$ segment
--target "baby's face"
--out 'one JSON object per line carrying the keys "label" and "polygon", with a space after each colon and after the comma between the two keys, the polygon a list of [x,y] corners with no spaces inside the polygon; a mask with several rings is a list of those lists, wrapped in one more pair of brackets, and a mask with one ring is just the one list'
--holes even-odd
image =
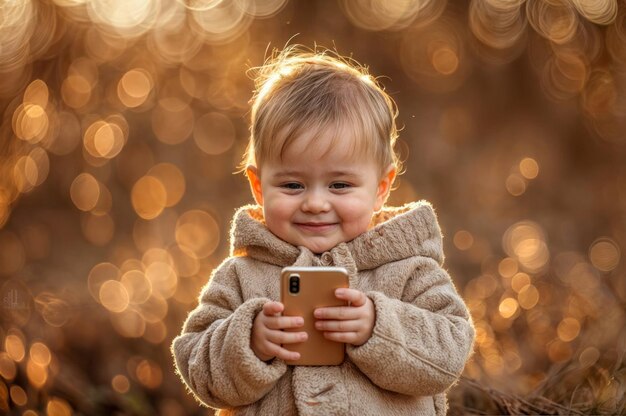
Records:
{"label": "baby's face", "polygon": [[354,156],[348,140],[330,147],[330,137],[326,135],[312,142],[298,138],[286,150],[281,161],[265,161],[259,170],[249,175],[256,201],[263,206],[265,222],[270,231],[283,240],[297,246],[304,246],[316,253],[322,253],[342,242],[350,241],[368,229],[373,213],[381,208],[384,203],[396,171],[391,167],[381,179],[380,168],[373,157],[359,159]]}

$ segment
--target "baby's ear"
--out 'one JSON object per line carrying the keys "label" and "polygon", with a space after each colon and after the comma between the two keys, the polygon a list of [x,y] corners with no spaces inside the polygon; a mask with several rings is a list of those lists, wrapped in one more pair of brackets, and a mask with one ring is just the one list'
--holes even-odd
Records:
{"label": "baby's ear", "polygon": [[380,210],[383,206],[387,199],[389,195],[394,181],[397,174],[397,169],[392,163],[387,168],[379,181],[377,189],[376,202],[374,211],[376,212]]}
{"label": "baby's ear", "polygon": [[257,204],[263,206],[263,198],[262,191],[261,182],[259,174],[257,167],[250,165],[248,165],[245,172],[249,182],[253,196]]}

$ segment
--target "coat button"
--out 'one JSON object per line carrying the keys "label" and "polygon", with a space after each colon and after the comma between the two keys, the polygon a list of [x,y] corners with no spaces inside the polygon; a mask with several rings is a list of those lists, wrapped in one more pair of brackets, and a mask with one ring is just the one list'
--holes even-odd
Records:
{"label": "coat button", "polygon": [[333,261],[332,255],[328,252],[324,252],[321,257],[321,261],[322,265],[327,266],[328,266],[332,265]]}

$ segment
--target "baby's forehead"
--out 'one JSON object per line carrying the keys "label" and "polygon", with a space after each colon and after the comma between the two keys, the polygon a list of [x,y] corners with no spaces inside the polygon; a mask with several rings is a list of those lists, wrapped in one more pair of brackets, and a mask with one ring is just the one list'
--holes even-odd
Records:
{"label": "baby's forehead", "polygon": [[304,156],[313,163],[320,160],[329,161],[352,161],[366,158],[373,155],[370,147],[368,141],[362,137],[358,137],[354,132],[344,128],[328,128],[318,132],[310,131],[297,135],[286,141],[283,145],[279,156],[281,160],[286,161]]}

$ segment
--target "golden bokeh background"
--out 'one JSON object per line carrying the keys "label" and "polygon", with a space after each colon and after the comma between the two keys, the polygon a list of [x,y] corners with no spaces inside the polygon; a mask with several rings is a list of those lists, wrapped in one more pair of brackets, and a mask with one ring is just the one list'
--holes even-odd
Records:
{"label": "golden bokeh background", "polygon": [[400,106],[400,152],[407,168],[391,198],[392,205],[424,198],[434,203],[445,235],[446,266],[471,310],[477,330],[476,352],[458,385],[450,391],[451,414],[580,413],[618,414],[626,407],[626,268],[622,253],[626,245],[626,2],[613,0],[369,0],[308,1],[269,0],[0,0],[0,293],[2,300],[0,338],[0,412],[18,415],[209,415],[193,400],[174,373],[169,347],[214,267],[228,254],[228,225],[235,208],[252,201],[243,175],[233,174],[246,145],[252,83],[247,69],[261,64],[270,51],[290,43],[327,46],[368,66]]}

